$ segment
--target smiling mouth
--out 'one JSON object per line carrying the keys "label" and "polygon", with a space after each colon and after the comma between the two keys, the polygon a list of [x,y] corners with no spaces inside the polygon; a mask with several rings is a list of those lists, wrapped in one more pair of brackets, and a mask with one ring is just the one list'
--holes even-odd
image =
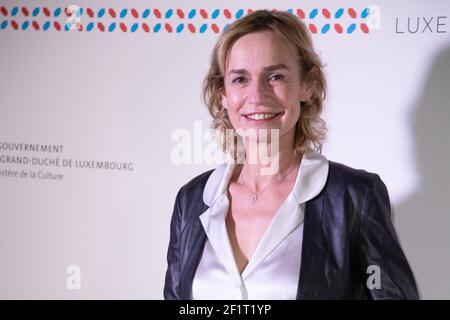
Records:
{"label": "smiling mouth", "polygon": [[283,113],[281,112],[277,113],[257,113],[253,114],[243,115],[246,119],[256,121],[266,121],[271,120],[275,118],[279,115]]}

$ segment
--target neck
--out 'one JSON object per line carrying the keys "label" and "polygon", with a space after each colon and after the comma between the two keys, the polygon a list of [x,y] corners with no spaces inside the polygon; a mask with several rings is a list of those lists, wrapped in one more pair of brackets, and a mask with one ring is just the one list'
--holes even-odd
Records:
{"label": "neck", "polygon": [[[244,144],[246,157],[240,171],[237,172],[237,180],[241,182],[245,180],[245,184],[256,193],[264,189],[271,184],[279,183],[289,175],[296,171],[299,166],[300,158],[294,151],[294,135],[291,133],[280,137],[279,141],[278,150],[272,150],[273,145],[269,142],[257,143],[257,150],[258,156],[248,156],[251,152],[250,148],[251,144],[247,140]],[[263,156],[260,155],[262,149]]]}

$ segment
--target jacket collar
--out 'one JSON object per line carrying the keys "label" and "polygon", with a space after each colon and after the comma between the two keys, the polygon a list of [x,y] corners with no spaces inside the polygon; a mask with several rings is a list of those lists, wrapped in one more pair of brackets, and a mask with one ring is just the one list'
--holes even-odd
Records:
{"label": "jacket collar", "polygon": [[[325,185],[328,176],[329,162],[327,158],[315,150],[308,149],[303,156],[295,183],[293,189],[294,194],[298,204],[304,203],[318,195]],[[217,167],[211,174],[206,183],[203,194],[203,202],[210,207],[227,189],[229,181],[237,164],[230,161],[226,162]]]}

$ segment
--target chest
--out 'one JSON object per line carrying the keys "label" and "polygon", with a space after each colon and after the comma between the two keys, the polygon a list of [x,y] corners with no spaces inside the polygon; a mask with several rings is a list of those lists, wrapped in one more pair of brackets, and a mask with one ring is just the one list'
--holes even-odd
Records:
{"label": "chest", "polygon": [[280,188],[275,192],[260,195],[254,204],[252,200],[252,195],[247,192],[238,186],[230,187],[228,193],[230,206],[225,221],[230,242],[239,271],[242,272],[245,268],[274,217],[283,203],[292,189],[288,186],[285,188]]}

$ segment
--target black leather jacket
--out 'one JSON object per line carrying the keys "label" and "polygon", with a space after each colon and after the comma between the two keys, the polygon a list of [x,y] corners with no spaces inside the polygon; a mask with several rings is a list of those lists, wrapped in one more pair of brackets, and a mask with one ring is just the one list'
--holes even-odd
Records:
{"label": "black leather jacket", "polygon": [[[390,202],[386,186],[377,174],[351,168],[337,162],[329,161],[329,170],[326,184],[320,194],[305,203],[305,214],[300,275],[297,294],[297,299],[418,299],[418,293],[413,274],[399,243],[391,218]],[[213,169],[194,178],[181,188],[176,197],[171,223],[170,240],[167,257],[168,267],[165,280],[164,299],[191,299],[192,281],[204,247],[206,236],[199,217],[209,207],[202,201],[203,189]],[[379,266],[381,287],[369,289],[366,283],[372,272],[367,270],[370,265]]]}

